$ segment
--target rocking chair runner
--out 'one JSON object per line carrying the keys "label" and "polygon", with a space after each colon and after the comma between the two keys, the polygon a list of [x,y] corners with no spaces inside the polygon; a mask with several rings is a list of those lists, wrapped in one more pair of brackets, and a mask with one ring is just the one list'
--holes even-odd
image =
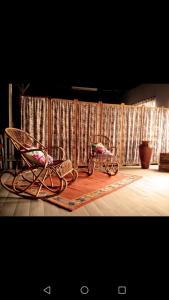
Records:
{"label": "rocking chair runner", "polygon": [[22,197],[34,199],[38,198],[43,199],[51,197],[57,195],[66,189],[67,185],[71,183],[77,179],[78,175],[77,171],[73,168],[71,160],[67,159],[66,161],[64,158],[64,149],[60,147],[56,147],[60,150],[60,156],[59,160],[55,160],[48,154],[47,150],[41,143],[24,131],[16,128],[6,128],[5,131],[6,135],[8,136],[15,148],[19,152],[20,156],[24,163],[24,166],[22,166],[21,170],[9,171],[4,171],[1,177],[1,183],[4,188],[13,193]]}
{"label": "rocking chair runner", "polygon": [[119,162],[117,156],[117,150],[115,146],[111,146],[109,138],[103,135],[94,135],[90,137],[89,155],[88,162],[88,175],[92,175],[94,171],[95,168],[100,169],[104,169],[107,174],[111,176],[116,175],[119,169]]}

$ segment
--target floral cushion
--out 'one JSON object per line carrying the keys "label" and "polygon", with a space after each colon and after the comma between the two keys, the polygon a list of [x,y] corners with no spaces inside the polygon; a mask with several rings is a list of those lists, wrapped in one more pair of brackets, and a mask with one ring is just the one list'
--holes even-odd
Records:
{"label": "floral cushion", "polygon": [[[25,154],[23,155],[31,162],[36,165],[44,166],[46,161],[45,155],[42,150],[36,149],[34,146],[33,148],[30,147],[26,149],[30,151],[25,151],[25,149],[22,149],[21,152]],[[48,159],[48,165],[53,163],[53,157],[52,157],[49,155],[47,155]]]}
{"label": "floral cushion", "polygon": [[97,153],[95,154],[99,155],[113,156],[113,155],[102,143],[98,143],[96,144],[92,144],[92,149],[93,153]]}

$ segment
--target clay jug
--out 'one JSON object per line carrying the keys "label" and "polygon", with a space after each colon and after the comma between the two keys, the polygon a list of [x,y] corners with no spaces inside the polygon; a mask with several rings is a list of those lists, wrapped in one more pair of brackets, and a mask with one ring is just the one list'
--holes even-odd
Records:
{"label": "clay jug", "polygon": [[142,141],[142,144],[139,145],[139,152],[141,163],[141,167],[144,169],[148,169],[149,167],[150,162],[152,154],[152,149],[153,148],[149,147],[149,141]]}

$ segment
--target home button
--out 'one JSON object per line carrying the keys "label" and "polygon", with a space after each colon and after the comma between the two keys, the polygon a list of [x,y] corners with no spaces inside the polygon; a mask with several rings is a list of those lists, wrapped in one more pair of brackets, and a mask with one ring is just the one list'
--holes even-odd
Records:
{"label": "home button", "polygon": [[81,294],[88,294],[89,293],[89,289],[87,285],[86,287],[85,285],[81,287],[80,290]]}

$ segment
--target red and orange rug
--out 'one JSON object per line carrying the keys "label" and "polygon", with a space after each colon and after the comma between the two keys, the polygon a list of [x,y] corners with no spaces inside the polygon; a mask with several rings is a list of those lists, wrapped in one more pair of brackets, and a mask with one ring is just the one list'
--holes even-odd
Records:
{"label": "red and orange rug", "polygon": [[97,171],[95,171],[93,175],[89,176],[86,172],[80,172],[77,180],[70,185],[67,189],[57,196],[46,199],[50,202],[70,211],[72,211],[95,200],[115,191],[141,178],[141,176],[125,174],[119,172],[116,176],[109,176],[105,173]]}

